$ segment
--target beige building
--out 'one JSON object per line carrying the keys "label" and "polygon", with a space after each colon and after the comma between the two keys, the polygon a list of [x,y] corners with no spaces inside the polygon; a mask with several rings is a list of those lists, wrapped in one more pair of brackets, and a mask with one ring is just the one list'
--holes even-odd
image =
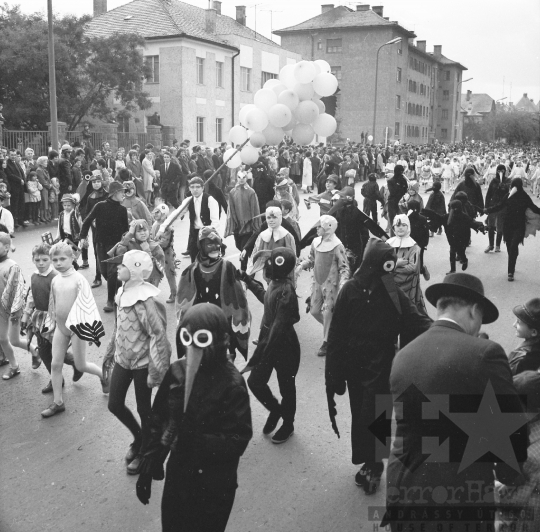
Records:
{"label": "beige building", "polygon": [[238,6],[236,20],[221,14],[221,2],[213,2],[214,8],[205,10],[177,0],[135,0],[110,11],[106,10],[106,0],[94,0],[94,17],[87,27],[87,34],[91,36],[106,36],[118,31],[140,33],[145,39],[144,55],[152,67],[153,75],[144,83],[153,103],[152,107],[121,123],[121,130],[145,132],[148,117],[157,113],[161,124],[174,127],[177,140],[188,139],[193,143],[214,146],[227,139],[228,132],[233,125],[238,123],[238,114],[242,106],[253,102],[253,96],[266,80],[277,76],[282,66],[302,60],[299,54],[285,49],[246,26],[246,7]]}

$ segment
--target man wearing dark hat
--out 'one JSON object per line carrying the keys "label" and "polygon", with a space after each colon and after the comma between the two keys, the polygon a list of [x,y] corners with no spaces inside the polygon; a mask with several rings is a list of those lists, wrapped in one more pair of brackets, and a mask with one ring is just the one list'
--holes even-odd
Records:
{"label": "man wearing dark hat", "polygon": [[102,262],[110,258],[107,253],[121,240],[123,235],[129,230],[128,215],[127,210],[122,204],[124,197],[124,189],[121,183],[114,181],[109,186],[107,199],[96,204],[83,222],[80,235],[81,243],[86,242],[91,225],[95,220],[95,231],[94,235],[98,258],[101,268],[101,273],[107,280],[108,297],[104,312],[110,312],[114,311],[114,298],[117,288],[117,282],[116,265],[112,265]]}
{"label": "man wearing dark hat", "polygon": [[[439,530],[440,522],[431,511],[443,507],[448,511],[445,521],[448,530],[494,530],[494,507],[493,494],[495,477],[505,484],[517,484],[523,481],[520,464],[527,458],[527,441],[526,422],[519,399],[513,384],[508,360],[502,347],[493,341],[479,337],[481,325],[495,322],[499,314],[494,304],[485,297],[482,282],[476,277],[462,272],[446,275],[443,282],[429,286],[425,293],[427,299],[437,310],[437,319],[429,330],[410,343],[395,356],[390,377],[390,385],[396,411],[397,428],[387,471],[387,515],[382,524],[390,524],[395,531],[406,516],[416,512],[416,521],[421,521],[426,532]],[[460,512],[468,512],[466,519]]]}
{"label": "man wearing dark hat", "polygon": [[394,176],[388,180],[387,185],[389,193],[387,204],[389,226],[388,228],[390,236],[394,236],[393,229],[393,220],[395,215],[399,214],[399,202],[407,192],[408,188],[408,183],[403,175],[404,171],[404,167],[402,165],[396,164],[394,171]]}
{"label": "man wearing dark hat", "polygon": [[[334,394],[342,395],[348,387],[352,421],[351,431],[352,463],[358,465],[363,464],[355,478],[356,484],[364,489],[367,494],[373,494],[377,490],[384,467],[382,460],[388,456],[389,449],[377,449],[377,439],[390,439],[390,421],[380,417],[386,411],[391,412],[391,398],[389,394],[389,377],[398,337],[402,346],[428,329],[432,322],[430,318],[419,313],[416,307],[402,290],[396,286],[392,274],[398,260],[394,248],[375,238],[371,238],[367,244],[361,265],[340,291],[336,302],[328,337],[326,365],[326,386],[331,413]],[[379,426],[379,430],[373,429],[374,424]]]}

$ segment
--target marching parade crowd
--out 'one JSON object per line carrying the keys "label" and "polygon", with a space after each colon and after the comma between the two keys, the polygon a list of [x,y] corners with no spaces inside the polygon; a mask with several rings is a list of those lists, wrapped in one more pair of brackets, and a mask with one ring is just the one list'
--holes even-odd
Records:
{"label": "marching parade crowd", "polygon": [[[367,140],[342,146],[301,146],[285,141],[278,146],[265,146],[256,164],[229,168],[223,158],[227,145],[212,149],[182,141],[158,149],[150,144],[112,151],[108,142],[99,147],[64,144],[37,159],[32,149],[1,148],[0,161],[0,365],[9,366],[1,378],[8,382],[21,374],[14,347],[30,351],[34,371],[43,363],[51,379],[41,392],[54,398],[41,414],[45,419],[65,411],[63,365],[72,365],[74,382],[87,373],[99,377],[110,410],[134,436],[126,455],[127,473],[139,476],[136,495],[144,505],[150,500],[152,480],[165,480],[162,504],[163,531],[224,531],[234,502],[239,461],[252,436],[249,390],[269,412],[263,431],[276,444],[285,443],[294,433],[296,386],[302,348],[294,327],[300,320],[296,282],[306,269],[313,272],[307,310],[322,326],[318,356],[326,357],[326,392],[331,423],[338,435],[335,396],[349,392],[352,421],[352,463],[361,466],[354,480],[369,496],[378,490],[387,457],[387,511],[382,523],[404,531],[401,511],[437,506],[437,496],[429,501],[424,487],[451,486],[456,508],[479,507],[459,491],[468,482],[482,482],[492,489],[482,504],[498,508],[497,523],[509,530],[540,530],[540,520],[526,518],[514,509],[540,509],[540,297],[534,297],[514,309],[516,334],[523,342],[509,356],[479,328],[498,319],[498,309],[485,294],[481,279],[467,273],[471,230],[486,234],[486,254],[499,253],[504,240],[508,257],[506,279],[514,282],[520,246],[540,228],[540,209],[532,199],[540,197],[540,151],[528,146],[477,143],[375,146]],[[438,424],[435,433],[413,415],[397,416],[393,448],[378,445],[392,437],[391,410],[421,404],[418,394],[483,395],[488,385],[507,398],[505,410],[528,418],[512,431],[517,470],[495,455],[460,468],[461,458],[438,464],[424,459],[422,436],[450,437],[454,459],[468,444],[450,422]],[[114,330],[101,367],[85,359],[88,342],[100,346],[105,332],[92,291],[106,284],[107,302],[102,311],[114,314]],[[421,289],[421,279],[429,280],[429,240],[443,237],[448,241],[449,270],[443,282]],[[42,224],[45,232],[27,258],[16,253],[17,229]],[[174,221],[189,216],[188,244],[182,255],[191,263],[177,275],[181,262],[174,251]],[[175,347],[167,340],[167,306],[157,299],[162,281],[167,284],[177,323]],[[265,309],[259,331],[252,335],[248,290]],[[320,208],[319,221],[303,235],[299,229],[300,212]],[[429,530],[469,530],[464,519],[451,528],[439,529],[440,521],[424,518]],[[133,380],[139,421],[126,405],[126,395]],[[239,268],[226,258],[226,237],[239,251]],[[19,263],[32,260],[37,270],[25,281]],[[495,515],[481,518],[482,530],[494,530]],[[268,384],[275,370],[281,398],[277,399]],[[92,285],[78,270],[96,269]],[[247,361],[240,373],[233,363],[238,353]],[[437,321],[428,316],[425,299],[437,309]],[[374,427],[382,412],[388,413],[377,436]],[[219,234],[221,218],[226,218],[224,234]],[[250,339],[256,348],[248,359]],[[488,419],[485,433],[495,430]]]}

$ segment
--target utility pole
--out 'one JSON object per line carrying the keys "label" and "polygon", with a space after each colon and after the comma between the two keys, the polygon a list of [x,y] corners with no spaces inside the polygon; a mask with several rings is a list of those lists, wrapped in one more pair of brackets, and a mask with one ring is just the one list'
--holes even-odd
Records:
{"label": "utility pole", "polygon": [[53,17],[52,0],[48,0],[48,50],[49,72],[50,119],[51,123],[51,146],[53,150],[58,150],[58,131],[57,110],[56,89],[55,66],[54,36],[53,27]]}
{"label": "utility pole", "polygon": [[270,15],[271,21],[271,31],[270,35],[272,42],[273,40],[273,14],[274,12],[279,13],[277,12],[282,12],[282,10],[280,10],[264,9],[260,11],[264,11],[269,12],[272,14]]}

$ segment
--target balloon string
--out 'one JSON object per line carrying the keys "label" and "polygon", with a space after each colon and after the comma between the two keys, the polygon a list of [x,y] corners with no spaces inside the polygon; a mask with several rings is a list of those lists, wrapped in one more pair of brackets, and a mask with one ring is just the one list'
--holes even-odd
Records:
{"label": "balloon string", "polygon": [[236,149],[229,158],[220,165],[208,179],[205,183],[204,185],[205,191],[207,191],[209,187],[210,182],[215,178],[223,167],[249,142],[250,138],[247,138],[240,146],[236,148]]}

